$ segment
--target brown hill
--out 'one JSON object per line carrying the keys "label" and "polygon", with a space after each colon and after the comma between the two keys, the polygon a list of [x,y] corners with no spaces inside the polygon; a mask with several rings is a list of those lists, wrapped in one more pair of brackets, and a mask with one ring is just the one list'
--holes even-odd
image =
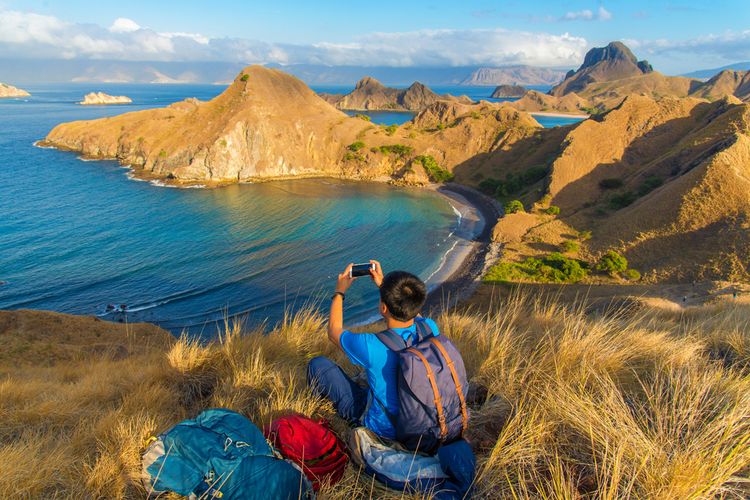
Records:
{"label": "brown hill", "polygon": [[436,101],[425,109],[418,119],[401,127],[379,127],[355,117],[348,117],[324,101],[299,80],[278,70],[253,65],[245,69],[222,94],[208,102],[189,99],[164,108],[140,111],[102,119],[61,124],[52,130],[42,144],[78,151],[91,158],[113,158],[131,166],[139,177],[165,179],[174,183],[225,183],[264,178],[326,175],[360,179],[426,181],[426,172],[419,167],[414,175],[413,160],[420,155],[432,155],[443,169],[449,170],[476,154],[488,151],[498,143],[498,135],[516,127],[540,127],[529,115],[495,105],[473,106],[456,102]]}
{"label": "brown hill", "polygon": [[504,84],[496,87],[491,95],[492,98],[509,98],[522,97],[526,94],[527,90],[525,87],[518,85],[514,85]]}
{"label": "brown hill", "polygon": [[[591,231],[593,236],[582,251],[582,256],[594,262],[607,250],[613,249],[622,253],[633,267],[643,272],[648,281],[691,281],[697,279],[749,280],[750,272],[746,257],[750,250],[750,107],[731,97],[712,103],[696,99],[664,98],[658,101],[642,96],[630,96],[618,107],[596,120],[587,120],[569,130],[559,143],[561,148],[550,166],[543,206],[547,203],[560,207],[561,217],[554,218],[538,213],[535,221],[510,215],[498,230],[513,233],[520,225],[523,235],[507,247],[507,258],[520,258],[556,250],[561,243],[582,231]],[[540,197],[531,194],[526,197],[528,205]]]}
{"label": "brown hill", "polygon": [[551,90],[550,95],[561,96],[571,92],[580,92],[589,85],[596,82],[604,82],[636,76],[652,72],[654,68],[646,61],[638,61],[629,48],[620,42],[612,42],[605,47],[592,48],[586,55],[583,64],[575,71],[570,71],[566,76],[565,80]]}
{"label": "brown hill", "polygon": [[746,102],[750,101],[750,71],[738,71],[726,70],[719,73],[703,84],[698,87],[691,95],[711,100],[716,100],[728,95],[732,95]]}
{"label": "brown hill", "polygon": [[472,100],[465,96],[457,97],[448,94],[438,95],[421,83],[415,82],[407,89],[388,88],[372,77],[365,77],[358,82],[352,92],[346,95],[328,94],[321,95],[325,100],[340,109],[357,110],[383,110],[418,111],[440,100],[471,104]]}

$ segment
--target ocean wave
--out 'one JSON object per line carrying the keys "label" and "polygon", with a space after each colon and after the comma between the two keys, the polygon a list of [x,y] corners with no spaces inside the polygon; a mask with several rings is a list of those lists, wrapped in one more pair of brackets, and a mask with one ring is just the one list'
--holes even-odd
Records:
{"label": "ocean wave", "polygon": [[56,147],[52,146],[45,146],[40,144],[41,142],[41,140],[37,140],[39,141],[35,141],[31,144],[35,147],[42,149],[57,149]]}
{"label": "ocean wave", "polygon": [[138,178],[131,170],[126,173],[126,177],[131,180],[139,182],[146,182],[146,180],[144,179]]}
{"label": "ocean wave", "polygon": [[425,283],[429,282],[433,277],[443,270],[448,261],[449,254],[455,249],[459,241],[460,240],[456,239],[449,249],[441,256],[441,260],[437,268],[426,278]]}
{"label": "ocean wave", "polygon": [[156,179],[148,182],[153,186],[160,187],[176,189],[199,189],[206,188],[206,185],[202,184],[188,185],[180,185],[170,184],[160,180]]}

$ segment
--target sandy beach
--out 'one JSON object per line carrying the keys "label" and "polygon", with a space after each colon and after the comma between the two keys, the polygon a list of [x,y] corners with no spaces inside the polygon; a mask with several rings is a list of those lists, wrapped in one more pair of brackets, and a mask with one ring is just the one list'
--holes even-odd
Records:
{"label": "sandy beach", "polygon": [[456,234],[460,237],[456,247],[449,252],[440,270],[428,280],[429,293],[425,308],[425,312],[452,306],[460,300],[468,298],[475,290],[485,266],[490,248],[492,229],[501,212],[499,203],[474,189],[466,186],[451,183],[438,187],[436,191],[447,197],[456,210],[461,213],[462,223]]}

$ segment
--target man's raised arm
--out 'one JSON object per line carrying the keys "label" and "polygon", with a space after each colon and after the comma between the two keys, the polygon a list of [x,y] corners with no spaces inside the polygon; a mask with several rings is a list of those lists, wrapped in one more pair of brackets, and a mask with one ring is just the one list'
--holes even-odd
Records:
{"label": "man's raised arm", "polygon": [[343,306],[346,292],[353,282],[354,278],[350,278],[350,272],[353,264],[349,264],[346,268],[343,273],[339,274],[338,277],[334,295],[331,303],[328,327],[328,337],[331,342],[341,349],[340,339],[343,329]]}

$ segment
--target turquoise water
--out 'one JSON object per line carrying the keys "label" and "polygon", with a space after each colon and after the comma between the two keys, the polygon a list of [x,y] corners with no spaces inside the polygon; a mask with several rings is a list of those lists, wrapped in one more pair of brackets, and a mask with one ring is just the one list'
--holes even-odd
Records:
{"label": "turquoise water", "polygon": [[[465,95],[476,101],[483,100],[491,102],[511,102],[517,100],[516,98],[489,98],[495,87],[475,86],[434,86],[432,90],[440,94],[449,94],[457,96]],[[380,111],[344,111],[351,116],[360,113],[370,116],[374,124],[389,125],[393,124],[400,125],[412,119],[416,113],[408,112]],[[535,119],[545,128],[570,125],[580,122],[582,118],[556,117],[534,115]],[[316,92],[337,93],[348,93],[354,89],[350,86],[312,86]],[[531,89],[546,92],[551,87],[545,86],[530,86]]]}
{"label": "turquoise water", "polygon": [[[128,304],[127,321],[151,321],[177,332],[187,329],[197,334],[212,335],[216,330],[215,322],[226,315],[244,317],[249,323],[280,320],[285,310],[327,300],[333,290],[334,278],[347,262],[379,258],[386,269],[403,268],[427,278],[436,271],[446,250],[456,243],[457,216],[446,199],[432,192],[330,180],[306,180],[237,185],[212,190],[164,188],[129,179],[128,170],[111,161],[82,161],[73,153],[33,147],[57,122],[102,117],[169,103],[188,97],[212,98],[224,88],[210,85],[99,85],[31,86],[32,98],[0,101],[0,263],[0,309],[35,308],[125,320],[123,313],[106,314],[107,304]],[[347,296],[347,318],[351,321],[371,318],[378,301],[370,280],[360,279]],[[131,96],[133,105],[82,107],[74,103],[90,90]]]}

